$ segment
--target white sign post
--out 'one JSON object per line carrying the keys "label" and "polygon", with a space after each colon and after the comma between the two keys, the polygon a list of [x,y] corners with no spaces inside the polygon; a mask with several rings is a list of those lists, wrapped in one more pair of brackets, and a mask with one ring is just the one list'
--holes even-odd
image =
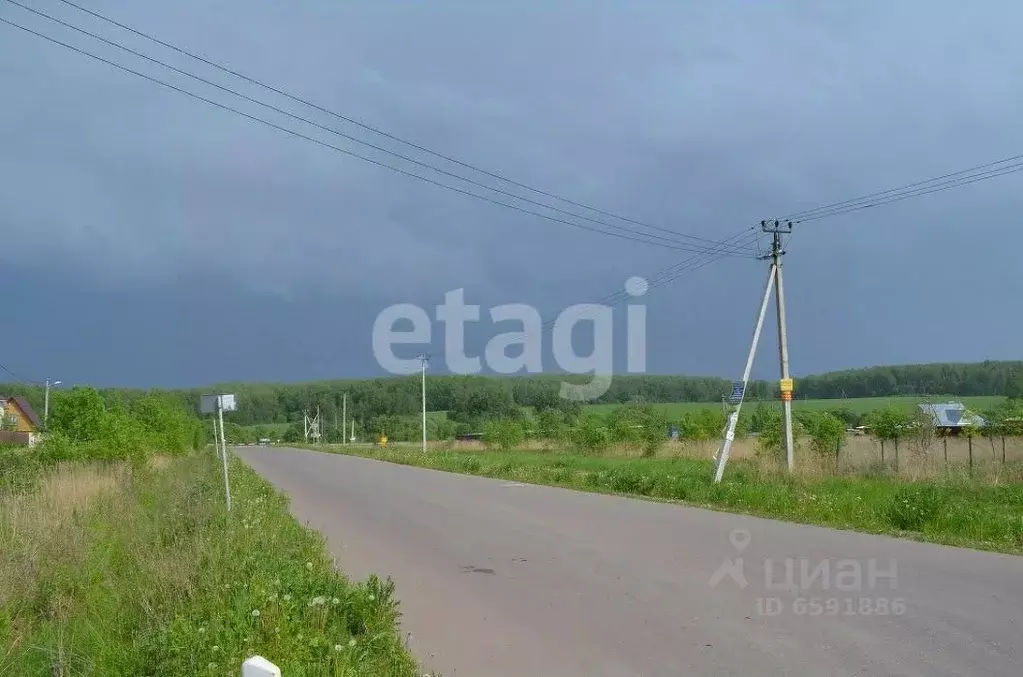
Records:
{"label": "white sign post", "polygon": [[224,432],[223,411],[236,411],[236,400],[234,394],[212,394],[200,396],[200,413],[217,413],[214,420],[215,440],[216,444],[216,436],[217,425],[219,421],[219,444],[222,463],[225,489],[225,495],[227,510],[231,510],[231,497],[230,493],[225,431]]}

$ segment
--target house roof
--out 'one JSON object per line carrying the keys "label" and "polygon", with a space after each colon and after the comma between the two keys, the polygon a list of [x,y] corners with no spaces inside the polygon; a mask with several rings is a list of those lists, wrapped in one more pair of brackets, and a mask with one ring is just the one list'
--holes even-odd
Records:
{"label": "house roof", "polygon": [[986,425],[985,419],[975,414],[969,413],[964,405],[958,401],[938,404],[922,404],[918,405],[922,412],[930,414],[934,421],[934,426],[941,427],[959,428],[967,426],[982,426]]}
{"label": "house roof", "polygon": [[43,426],[42,422],[35,411],[25,398],[20,396],[14,396],[0,395],[0,404],[5,404],[9,401],[13,401],[16,405],[24,414],[37,430],[42,430]]}

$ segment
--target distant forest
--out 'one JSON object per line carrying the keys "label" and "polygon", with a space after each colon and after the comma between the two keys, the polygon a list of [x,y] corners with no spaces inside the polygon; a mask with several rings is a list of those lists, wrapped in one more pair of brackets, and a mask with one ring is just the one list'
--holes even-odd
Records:
{"label": "distant forest", "polygon": [[[348,395],[348,416],[364,423],[381,416],[406,416],[420,412],[420,377],[416,375],[365,380],[337,380],[290,384],[232,383],[197,389],[158,391],[194,410],[203,391],[235,392],[239,408],[226,418],[239,425],[302,422],[303,412],[313,412],[319,407],[326,428],[341,412],[344,392]],[[964,396],[997,395],[1023,398],[1023,361],[987,361],[980,363],[904,365],[847,370],[796,378],[796,399],[828,399],[910,395],[927,396]],[[500,416],[525,406],[539,409],[559,407],[559,382],[565,379],[582,380],[561,375],[506,377],[427,375],[427,406],[430,411],[486,412],[488,416]],[[595,402],[605,404],[687,402],[719,402],[731,392],[731,380],[673,375],[620,375],[613,378],[610,389]],[[4,394],[25,395],[39,413],[43,411],[43,388],[7,383]],[[776,398],[777,381],[754,381],[747,387],[747,400],[768,400]],[[106,389],[101,391],[108,402],[127,402],[144,393],[140,390]],[[60,392],[50,392],[56,400]]]}

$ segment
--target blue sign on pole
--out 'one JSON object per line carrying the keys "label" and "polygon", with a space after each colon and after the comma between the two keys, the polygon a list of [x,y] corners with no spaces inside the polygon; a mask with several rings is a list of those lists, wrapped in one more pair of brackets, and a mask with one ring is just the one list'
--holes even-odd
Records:
{"label": "blue sign on pole", "polygon": [[735,381],[732,386],[731,403],[736,404],[743,400],[745,384],[741,381]]}

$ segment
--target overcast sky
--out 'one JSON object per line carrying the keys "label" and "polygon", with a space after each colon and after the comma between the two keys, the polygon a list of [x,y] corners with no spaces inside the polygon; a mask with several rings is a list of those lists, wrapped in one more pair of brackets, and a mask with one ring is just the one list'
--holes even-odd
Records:
{"label": "overcast sky", "polygon": [[[76,0],[88,7],[345,115],[545,191],[672,230],[720,240],[760,220],[1023,153],[1023,6],[1013,2],[510,2],[329,2]],[[647,276],[686,257],[687,253],[590,233],[445,191],[222,111],[0,23],[0,281],[4,290],[2,363],[24,378],[139,386],[199,385],[228,380],[302,380],[383,374],[371,351],[371,330],[376,315],[393,303],[416,303],[430,310],[456,287],[485,308],[511,302],[534,304],[545,318],[621,289],[629,276]],[[872,364],[1020,358],[1023,173],[796,227],[785,266],[792,371],[797,375]],[[751,259],[722,259],[649,293],[647,365],[649,371],[738,377],[746,354],[766,265]],[[416,152],[258,89],[89,17],[55,0],[25,0],[27,4],[339,130],[408,154]],[[1,1],[0,16],[333,144],[391,162],[398,161],[159,69]],[[774,378],[778,368],[771,324],[755,374]],[[510,328],[481,323],[471,346]],[[437,324],[431,352],[441,353],[443,334]],[[468,170],[417,154],[460,174]]]}

